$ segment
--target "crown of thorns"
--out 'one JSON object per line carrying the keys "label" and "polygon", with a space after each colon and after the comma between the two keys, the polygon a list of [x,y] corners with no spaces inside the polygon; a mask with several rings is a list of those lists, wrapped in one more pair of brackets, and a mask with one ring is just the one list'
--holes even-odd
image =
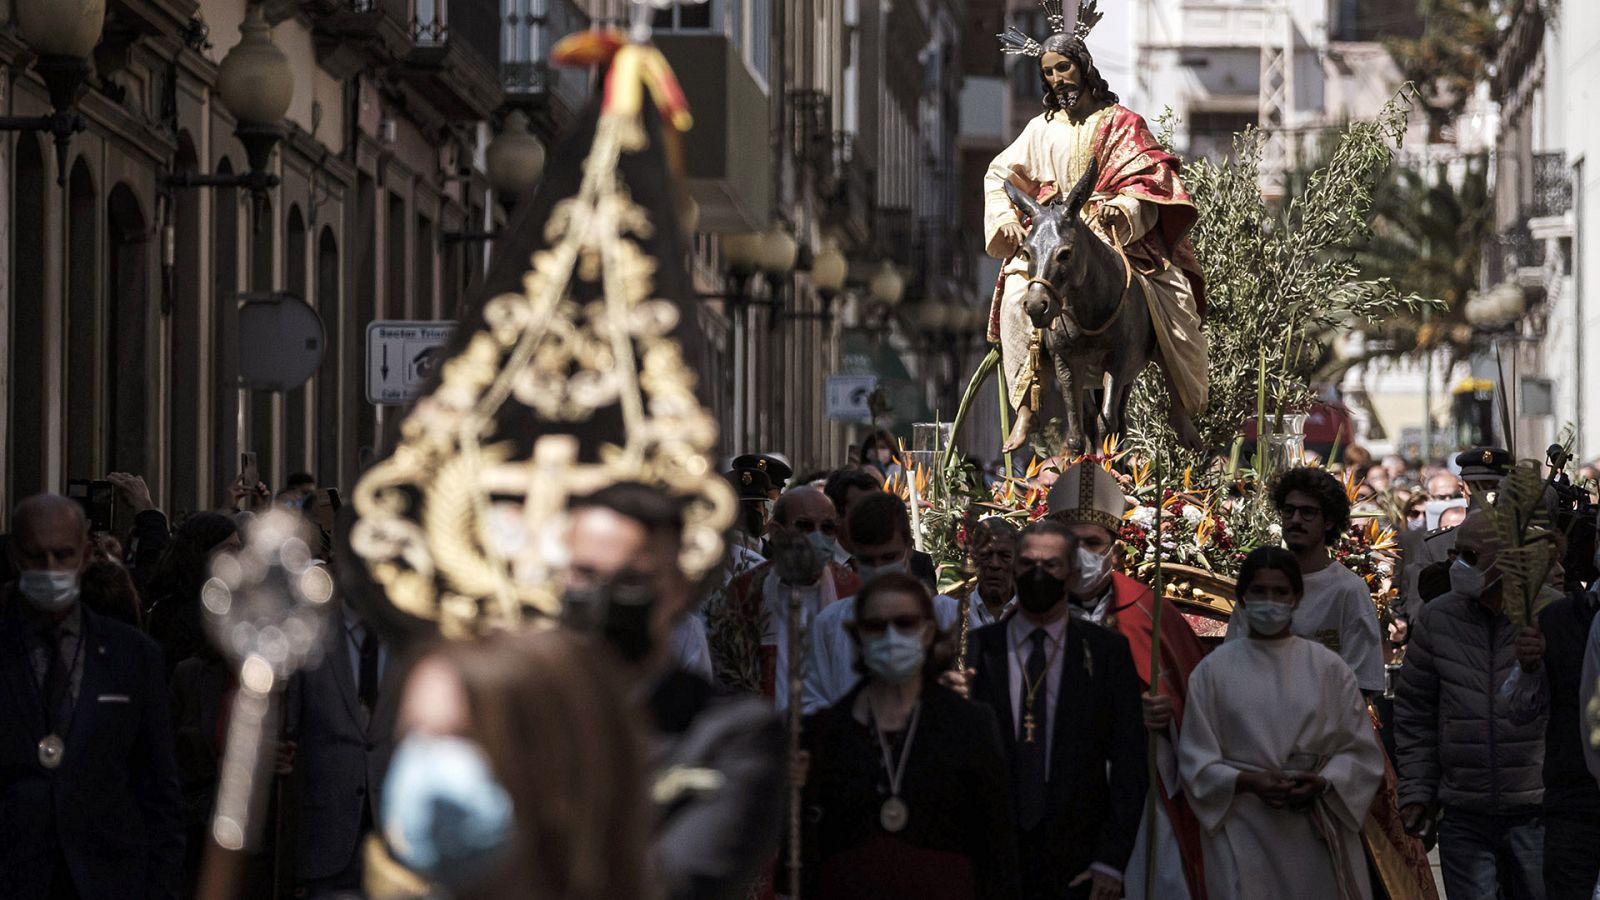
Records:
{"label": "crown of thorns", "polygon": [[[1051,36],[1070,35],[1071,40],[1082,44],[1103,15],[1098,8],[1098,0],[1084,0],[1076,4],[1070,23],[1063,9],[1063,0],[1040,0],[1039,4],[1051,29]],[[1044,53],[1044,43],[1027,35],[1015,26],[1008,26],[1005,32],[997,35],[1003,53],[1039,57]]]}

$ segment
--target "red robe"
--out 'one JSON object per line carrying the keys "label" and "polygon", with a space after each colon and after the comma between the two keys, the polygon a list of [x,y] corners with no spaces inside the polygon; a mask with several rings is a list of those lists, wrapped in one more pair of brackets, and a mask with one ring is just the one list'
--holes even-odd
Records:
{"label": "red robe", "polygon": [[[728,608],[708,623],[708,637],[714,668],[720,679],[732,687],[758,691],[768,698],[775,697],[777,650],[776,645],[762,645],[763,587],[774,563],[767,561],[737,576],[729,585],[725,599]],[[860,580],[854,570],[830,560],[827,565],[833,579],[836,600],[854,596],[860,586]]]}
{"label": "red robe", "polygon": [[1130,257],[1152,263],[1169,259],[1183,270],[1194,291],[1196,310],[1203,315],[1205,308],[1204,280],[1188,234],[1198,217],[1191,198],[1179,179],[1180,161],[1162,147],[1151,132],[1142,116],[1118,104],[1104,123],[1096,138],[1095,157],[1100,165],[1095,194],[1130,194],[1157,205],[1159,209],[1159,222],[1144,236],[1126,249]]}
{"label": "red robe", "polygon": [[[1114,595],[1105,622],[1106,627],[1113,628],[1127,639],[1142,686],[1149,691],[1153,626],[1154,595],[1152,589],[1117,571],[1113,576]],[[1172,701],[1175,722],[1181,724],[1190,675],[1207,652],[1172,601],[1162,599],[1160,693]],[[1159,789],[1178,843],[1192,900],[1206,900],[1200,827],[1184,796],[1168,796],[1164,785],[1151,785]]]}

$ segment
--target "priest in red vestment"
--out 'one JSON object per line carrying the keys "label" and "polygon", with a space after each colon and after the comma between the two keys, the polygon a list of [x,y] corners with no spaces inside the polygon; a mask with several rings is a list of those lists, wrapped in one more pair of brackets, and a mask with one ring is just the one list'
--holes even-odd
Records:
{"label": "priest in red vestment", "polygon": [[[1119,571],[1118,534],[1127,503],[1114,476],[1090,459],[1067,467],[1048,494],[1049,516],[1065,524],[1078,540],[1076,573],[1068,588],[1074,616],[1117,631],[1128,640],[1144,692],[1149,693],[1155,598],[1150,588]],[[1146,696],[1147,722],[1158,721],[1158,767],[1162,778],[1151,789],[1161,791],[1154,831],[1156,838],[1156,891],[1149,900],[1203,900],[1206,896],[1199,825],[1181,791],[1177,776],[1175,751],[1189,676],[1206,652],[1174,604],[1162,598],[1159,703]],[[1142,827],[1124,881],[1128,898],[1145,898],[1147,843],[1152,828],[1147,821]]]}

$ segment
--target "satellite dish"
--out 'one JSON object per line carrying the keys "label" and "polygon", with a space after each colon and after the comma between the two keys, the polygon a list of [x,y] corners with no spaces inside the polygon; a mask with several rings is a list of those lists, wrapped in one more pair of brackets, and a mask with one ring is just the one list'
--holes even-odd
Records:
{"label": "satellite dish", "polygon": [[242,294],[238,312],[239,368],[241,386],[247,389],[269,391],[289,391],[302,385],[318,370],[324,354],[325,334],[319,314],[301,299],[291,294]]}

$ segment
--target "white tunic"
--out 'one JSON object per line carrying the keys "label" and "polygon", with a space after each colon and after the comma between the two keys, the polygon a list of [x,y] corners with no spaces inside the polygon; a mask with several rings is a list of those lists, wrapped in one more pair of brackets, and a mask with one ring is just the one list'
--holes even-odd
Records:
{"label": "white tunic", "polygon": [[[1213,900],[1368,900],[1371,896],[1359,832],[1384,777],[1384,759],[1354,677],[1345,662],[1322,646],[1297,637],[1271,641],[1248,639],[1225,644],[1203,660],[1190,677],[1179,751],[1180,775],[1202,829],[1208,892]],[[1235,792],[1238,774],[1258,771],[1314,771],[1329,781],[1329,789],[1310,810],[1271,809],[1256,795]],[[1313,810],[1319,813],[1337,848],[1319,834]],[[1345,867],[1347,891],[1341,889],[1335,866]]]}

